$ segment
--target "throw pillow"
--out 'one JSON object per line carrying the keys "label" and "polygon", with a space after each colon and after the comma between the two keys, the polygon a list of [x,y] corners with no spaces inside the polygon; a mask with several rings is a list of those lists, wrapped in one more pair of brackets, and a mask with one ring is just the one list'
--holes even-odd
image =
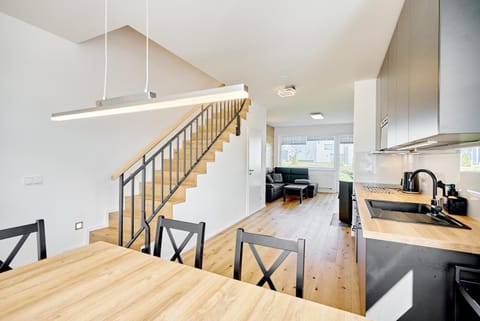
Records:
{"label": "throw pillow", "polygon": [[266,183],[274,183],[274,181],[271,175],[267,174],[266,177]]}
{"label": "throw pillow", "polygon": [[271,174],[273,175],[273,181],[276,183],[281,183],[283,182],[283,178],[281,173],[275,173]]}
{"label": "throw pillow", "polygon": [[308,179],[295,179],[294,182],[296,184],[302,184],[307,185],[311,183],[312,182]]}

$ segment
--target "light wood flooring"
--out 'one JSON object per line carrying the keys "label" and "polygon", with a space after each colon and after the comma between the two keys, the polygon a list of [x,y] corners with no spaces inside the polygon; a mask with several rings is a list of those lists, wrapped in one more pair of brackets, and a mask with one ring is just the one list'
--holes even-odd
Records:
{"label": "light wood flooring", "polygon": [[[249,232],[266,234],[287,239],[306,238],[306,245],[304,298],[313,301],[355,313],[360,313],[360,306],[357,268],[355,261],[354,239],[350,236],[350,228],[340,226],[337,216],[332,219],[333,214],[338,212],[338,203],[337,194],[328,194],[320,193],[314,198],[305,199],[302,205],[296,198],[287,199],[285,203],[280,199],[272,203],[267,203],[267,207],[225,230],[205,242],[203,269],[229,277],[233,277],[233,266],[235,247],[236,228],[242,227]],[[272,279],[278,291],[295,295],[296,254],[290,254],[288,258],[273,275]],[[242,275],[242,281],[257,283],[262,274],[249,248],[245,245]],[[281,251],[260,248],[258,249],[268,269]],[[193,256],[191,252],[185,254],[185,263],[193,265]]]}

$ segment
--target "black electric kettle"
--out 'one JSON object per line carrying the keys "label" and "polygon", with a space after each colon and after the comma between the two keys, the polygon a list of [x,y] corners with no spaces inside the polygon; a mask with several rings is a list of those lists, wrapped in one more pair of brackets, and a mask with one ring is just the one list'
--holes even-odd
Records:
{"label": "black electric kettle", "polygon": [[419,185],[418,176],[415,176],[412,181],[410,179],[413,173],[414,172],[405,172],[403,173],[403,177],[401,180],[402,191],[406,193],[419,193]]}

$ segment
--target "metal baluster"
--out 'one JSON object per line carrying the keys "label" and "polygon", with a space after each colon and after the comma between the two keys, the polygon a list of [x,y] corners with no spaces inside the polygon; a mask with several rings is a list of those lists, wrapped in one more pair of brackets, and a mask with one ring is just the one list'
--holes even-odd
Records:
{"label": "metal baluster", "polygon": [[143,167],[142,174],[142,201],[141,205],[142,221],[142,226],[145,230],[145,242],[144,246],[142,250],[143,253],[150,253],[150,227],[147,221],[146,214],[146,159],[145,154],[142,158]]}
{"label": "metal baluster", "polygon": [[219,111],[218,107],[218,103],[216,103],[215,106],[216,111],[215,115],[216,129],[216,138],[218,135],[218,120],[219,116],[218,109]]}
{"label": "metal baluster", "polygon": [[198,161],[198,150],[199,144],[198,140],[199,136],[199,131],[198,118],[196,118],[196,145],[195,143],[196,147],[196,161]]}
{"label": "metal baluster", "polygon": [[135,207],[135,203],[134,205],[135,197],[134,199],[135,191],[135,176],[132,177],[131,186],[131,220],[130,225],[131,229],[130,234],[130,239],[133,239],[134,232],[134,225]]}
{"label": "metal baluster", "polygon": [[[209,106],[207,106],[206,113],[206,140],[205,138],[206,147],[205,149],[209,148],[208,147],[209,138],[208,140],[209,133],[209,120],[208,115],[209,117],[208,109],[209,111]],[[202,147],[202,154],[205,151]]]}
{"label": "metal baluster", "polygon": [[161,189],[161,203],[163,203],[164,199],[164,173],[165,171],[164,166],[165,162],[164,157],[164,149],[162,149],[161,154],[162,169],[161,174],[161,185],[160,183]]}
{"label": "metal baluster", "polygon": [[227,120],[226,119],[226,110],[225,106],[226,106],[225,102],[222,102],[223,116],[224,123],[223,124],[223,129],[227,128],[226,127]]}
{"label": "metal baluster", "polygon": [[[182,132],[184,133],[183,142],[184,158],[184,172],[183,176],[185,176],[186,171],[187,173],[186,164],[186,129]],[[178,185],[178,180],[177,183]]]}
{"label": "metal baluster", "polygon": [[214,140],[214,121],[215,123],[214,118],[215,120],[214,115],[214,107],[212,104],[211,109],[211,144]]}
{"label": "metal baluster", "polygon": [[[201,117],[201,125],[202,131],[200,143],[201,143],[201,153],[203,153],[203,145],[204,127],[204,107],[202,104]],[[198,142],[198,122],[197,124],[197,144]],[[197,161],[198,159],[198,154],[197,156]]]}
{"label": "metal baluster", "polygon": [[236,102],[234,106],[234,108],[236,116],[236,136],[240,136],[241,133],[240,132],[241,120],[238,106],[238,102]]}
{"label": "metal baluster", "polygon": [[170,141],[169,148],[169,167],[169,193],[171,193],[172,189],[172,141]]}
{"label": "metal baluster", "polygon": [[124,174],[123,172],[120,176],[119,183],[119,219],[118,228],[119,226],[118,233],[118,244],[119,246],[123,246],[123,221],[124,201]]}
{"label": "metal baluster", "polygon": [[151,215],[154,213],[155,209],[155,185],[156,181],[155,158],[154,156],[151,161],[152,163],[152,203],[151,201],[152,209]]}
{"label": "metal baluster", "polygon": [[193,127],[193,123],[190,123],[190,140],[189,138],[190,144],[190,163],[189,170],[192,169],[193,153],[193,144],[192,146],[193,142],[192,135]]}
{"label": "metal baluster", "polygon": [[179,177],[180,161],[180,148],[179,141],[180,137],[178,134],[177,139],[177,154],[176,171],[176,184],[174,185],[177,185],[179,181]]}

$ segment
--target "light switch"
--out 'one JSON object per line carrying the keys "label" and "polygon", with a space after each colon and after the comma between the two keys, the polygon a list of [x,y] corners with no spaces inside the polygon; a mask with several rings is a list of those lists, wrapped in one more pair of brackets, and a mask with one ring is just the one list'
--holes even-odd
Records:
{"label": "light switch", "polygon": [[75,230],[79,230],[83,229],[83,221],[78,221],[80,222],[76,222],[75,225]]}

